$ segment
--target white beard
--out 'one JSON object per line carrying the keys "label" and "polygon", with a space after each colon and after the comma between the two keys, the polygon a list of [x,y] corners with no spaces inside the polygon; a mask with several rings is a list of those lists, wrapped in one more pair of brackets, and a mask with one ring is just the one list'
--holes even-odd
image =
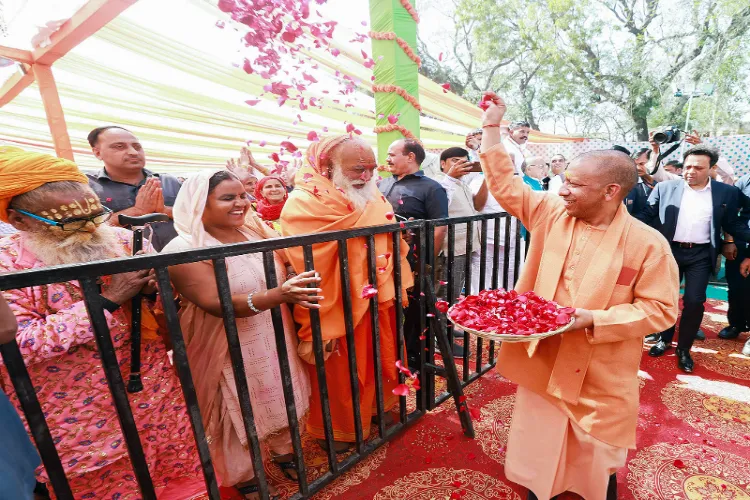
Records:
{"label": "white beard", "polygon": [[351,201],[355,209],[359,211],[364,211],[368,203],[376,198],[377,193],[375,175],[368,181],[357,180],[353,181],[346,177],[339,166],[334,166],[332,180],[335,185],[344,191],[345,197]]}
{"label": "white beard", "polygon": [[66,265],[126,256],[116,232],[110,225],[100,225],[94,233],[80,232],[72,232],[68,234],[64,238],[60,238],[61,230],[54,228],[37,232],[24,232],[22,242],[23,246],[33,253],[38,259],[48,266],[61,265]]}

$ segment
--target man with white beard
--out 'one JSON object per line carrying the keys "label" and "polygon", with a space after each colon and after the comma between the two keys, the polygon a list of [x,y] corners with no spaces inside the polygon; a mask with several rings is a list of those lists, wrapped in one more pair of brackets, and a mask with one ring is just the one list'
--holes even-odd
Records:
{"label": "man with white beard", "polygon": [[[307,152],[307,162],[296,175],[296,186],[283,208],[280,220],[283,237],[388,224],[393,222],[392,206],[378,192],[375,182],[377,163],[372,148],[363,140],[346,134],[314,142]],[[363,238],[350,239],[347,244],[350,276],[350,290],[360,393],[360,410],[364,439],[368,437],[375,404],[375,369],[373,365],[372,330],[369,310],[371,289],[375,289],[378,304],[381,362],[379,369],[383,375],[384,409],[388,411],[397,406],[398,398],[392,391],[399,384],[396,363],[398,359],[392,248],[393,240],[390,234],[374,235],[376,262],[376,283],[370,283],[366,261],[370,249]],[[322,280],[318,286],[322,289],[319,313],[324,344],[325,369],[336,452],[346,451],[356,439],[346,340],[346,319],[344,315],[337,241],[313,245],[314,265]],[[310,314],[307,309],[295,308],[294,317],[300,328],[298,332],[301,342],[297,352],[310,363],[311,397],[307,431],[313,437],[322,441],[325,437],[319,391],[311,344],[312,339]],[[287,248],[287,255],[296,273],[306,271],[302,247]],[[411,273],[402,273],[402,298],[413,283]],[[402,269],[406,268],[407,243],[401,242]]]}
{"label": "man with white beard", "polygon": [[[73,281],[4,291],[4,295],[19,325],[16,337],[75,497],[110,498],[132,493],[132,468],[107,385],[80,285]],[[13,272],[55,265],[65,265],[130,255],[130,231],[105,225],[111,213],[100,201],[74,163],[63,159],[10,147],[0,147],[0,220],[9,222],[18,232],[0,241],[0,272]],[[144,300],[142,320],[141,376],[146,390],[128,396],[142,442],[150,444],[144,450],[157,493],[164,492],[167,484],[180,484],[180,478],[187,480],[201,471],[178,380],[171,367],[153,315],[154,301]],[[125,378],[130,367],[130,299],[140,291],[153,292],[149,270],[102,277],[101,297],[116,353]],[[0,384],[11,387],[10,377],[0,361]],[[41,483],[49,482],[43,469],[37,478]],[[12,400],[21,413],[18,398],[14,395]]]}

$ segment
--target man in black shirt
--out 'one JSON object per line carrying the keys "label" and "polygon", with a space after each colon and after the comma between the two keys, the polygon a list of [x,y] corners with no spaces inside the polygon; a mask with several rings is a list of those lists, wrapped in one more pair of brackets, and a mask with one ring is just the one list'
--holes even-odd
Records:
{"label": "man in black shirt", "polygon": [[[420,168],[426,154],[421,145],[415,140],[405,139],[394,142],[388,150],[387,165],[392,176],[383,180],[379,185],[380,190],[392,206],[395,214],[403,219],[439,219],[448,217],[448,199],[445,189],[437,182],[427,177]],[[418,366],[420,344],[419,340],[420,332],[419,299],[410,295],[410,303],[405,313],[405,322],[404,329],[410,366]],[[429,264],[440,253],[447,230],[447,226],[435,228],[433,255],[427,256]],[[413,243],[410,243],[409,261],[414,272],[416,263]]]}
{"label": "man in black shirt", "polygon": [[[153,173],[144,168],[146,160],[144,151],[138,139],[126,129],[115,126],[107,126],[94,129],[89,133],[88,140],[96,157],[104,162],[104,168],[94,174],[87,174],[90,186],[99,197],[103,205],[115,212],[114,216],[109,220],[111,224],[118,225],[118,215],[139,216],[154,213],[163,213],[172,218],[172,207],[181,185],[178,179],[170,175]],[[177,235],[172,222],[153,223],[153,236],[146,233],[155,249],[159,251]]]}

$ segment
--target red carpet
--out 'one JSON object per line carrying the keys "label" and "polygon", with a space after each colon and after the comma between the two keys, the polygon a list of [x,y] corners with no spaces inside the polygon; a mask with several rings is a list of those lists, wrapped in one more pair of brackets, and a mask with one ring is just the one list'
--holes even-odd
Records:
{"label": "red carpet", "polygon": [[[702,326],[709,339],[696,342],[692,352],[697,367],[692,375],[677,370],[674,349],[662,358],[651,358],[644,353],[641,369],[641,401],[637,448],[629,453],[627,466],[618,471],[618,490],[620,499],[675,499],[750,500],[750,359],[739,354],[748,334],[735,341],[721,341],[715,336],[725,325],[725,303],[711,301]],[[526,499],[526,490],[505,479],[503,469],[505,449],[516,388],[493,371],[467,388],[469,407],[479,409],[480,418],[475,419],[476,440],[463,437],[453,403],[447,403],[422,419],[402,436],[382,448],[315,497],[319,499],[363,499],[367,500]],[[306,455],[312,479],[327,469],[326,457],[314,446],[308,446]],[[277,469],[271,468],[269,473],[283,499],[296,492],[296,485],[283,481]],[[565,495],[565,499],[580,498],[574,495]]]}

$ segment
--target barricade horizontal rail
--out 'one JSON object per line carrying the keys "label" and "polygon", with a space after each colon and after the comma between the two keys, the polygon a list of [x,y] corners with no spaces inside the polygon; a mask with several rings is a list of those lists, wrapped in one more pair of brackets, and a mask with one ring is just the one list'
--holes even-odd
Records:
{"label": "barricade horizontal rail", "polygon": [[[262,253],[266,289],[278,287],[275,269],[274,251],[302,247],[305,270],[315,270],[313,247],[318,244],[335,243],[338,251],[325,257],[338,259],[343,298],[341,306],[345,317],[345,335],[338,339],[346,343],[355,432],[354,447],[350,455],[339,460],[335,448],[324,357],[323,336],[318,310],[310,309],[315,376],[319,390],[329,470],[318,477],[308,477],[292,383],[289,352],[280,307],[271,310],[279,368],[299,486],[299,491],[292,498],[309,498],[447,398],[449,394],[435,395],[435,376],[445,377],[445,369],[435,365],[435,321],[426,321],[428,309],[425,299],[443,278],[435,279],[434,228],[448,226],[447,298],[452,305],[459,297],[454,293],[455,234],[457,226],[466,225],[467,240],[464,264],[464,286],[467,291],[471,287],[473,242],[474,224],[481,224],[480,274],[479,289],[486,287],[485,272],[492,266],[492,284],[507,283],[510,257],[511,219],[507,214],[499,213],[426,221],[417,220],[396,224],[209,247],[199,249],[29,270],[0,275],[0,290],[21,289],[64,282],[79,282],[105,375],[142,498],[156,499],[156,493],[128,396],[104,311],[99,282],[100,277],[154,268],[162,297],[173,296],[174,292],[169,273],[171,266],[206,261],[212,262],[246,439],[262,499],[270,498],[245,370],[227,266],[227,258]],[[407,396],[398,397],[398,422],[387,428],[383,372],[375,369],[377,421],[375,434],[366,439],[361,419],[352,295],[347,247],[355,239],[367,246],[366,262],[353,265],[365,265],[370,283],[377,283],[375,238],[381,235],[391,235],[395,292],[396,343],[401,361],[405,364],[405,335],[420,335],[418,367],[420,384],[411,412],[407,411]],[[73,498],[65,473],[18,346],[13,342],[0,347],[0,351],[57,497],[63,499]],[[173,363],[178,375],[209,498],[219,500],[219,492],[205,428],[201,416],[177,306],[173,300],[163,300],[163,310],[173,350]],[[418,332],[404,332],[405,311],[402,307],[401,277],[412,269],[401,269],[401,234],[413,232],[410,245],[413,249],[415,281],[412,297],[418,300]],[[472,375],[469,361],[470,339],[464,332],[463,373],[462,387],[476,380],[494,365],[494,342],[490,342],[488,362],[484,364],[481,338],[477,344],[476,369]],[[376,296],[369,299],[369,330],[372,336],[372,364],[380,368],[380,307]],[[494,242],[500,241],[501,225],[505,227],[504,245],[495,244],[490,265],[487,259],[488,224],[493,221]],[[516,220],[515,276],[519,275],[520,227]],[[500,263],[499,246],[504,246],[504,271]],[[453,328],[444,322],[438,328],[447,328],[452,343]],[[398,383],[405,383],[405,374],[399,373]]]}

